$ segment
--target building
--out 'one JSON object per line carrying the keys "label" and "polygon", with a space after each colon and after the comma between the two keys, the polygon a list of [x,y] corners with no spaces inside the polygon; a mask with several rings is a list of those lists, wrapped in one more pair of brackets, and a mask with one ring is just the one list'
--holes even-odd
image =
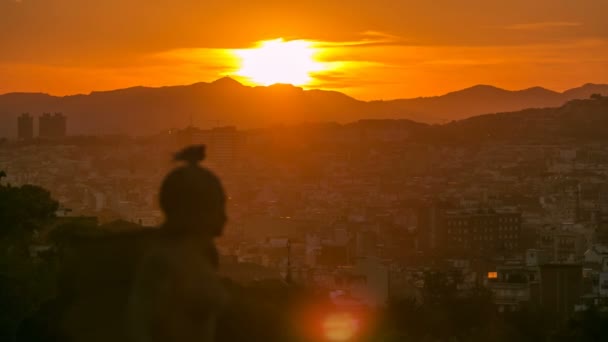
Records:
{"label": "building", "polygon": [[509,312],[518,311],[529,304],[533,300],[534,290],[539,284],[539,276],[538,267],[519,264],[521,265],[503,265],[497,267],[496,271],[488,272],[488,288],[492,291],[494,302],[499,312]]}
{"label": "building", "polygon": [[542,250],[548,253],[553,262],[562,263],[576,263],[581,262],[584,258],[584,254],[586,250],[586,245],[585,236],[579,232],[551,227],[547,227],[538,231],[538,238],[537,245],[538,249]]}
{"label": "building", "polygon": [[[510,262],[497,266],[495,270],[487,273],[487,287],[493,292],[493,299],[499,312],[517,311],[527,306],[538,308],[547,314],[550,321],[557,323],[567,320],[570,316],[582,302],[582,297],[585,292],[585,280],[582,265],[578,264],[562,264],[546,262],[549,258],[544,251],[536,250],[527,250],[525,261],[521,262]],[[599,284],[601,289],[602,283],[600,279]],[[598,285],[598,279],[596,279],[596,285]]]}
{"label": "building", "polygon": [[212,143],[209,152],[213,155],[214,161],[221,165],[230,165],[234,163],[237,158],[238,147],[239,147],[236,127],[230,126],[218,127],[211,130]]}
{"label": "building", "polygon": [[441,233],[443,222],[443,215],[449,206],[448,204],[437,201],[430,201],[432,202],[422,204],[415,207],[415,218],[416,242],[415,242],[417,250],[429,255],[433,255],[438,253],[442,253],[445,251],[443,248],[445,244]]}
{"label": "building", "polygon": [[580,302],[580,298],[583,293],[583,273],[581,265],[571,264],[546,264],[540,266],[540,306],[547,312],[553,314],[551,318],[558,322],[566,321],[574,311],[576,305]]}
{"label": "building", "polygon": [[595,270],[606,271],[608,272],[608,246],[600,244],[595,244],[590,247],[584,254],[584,259],[585,267],[590,268]]}
{"label": "building", "polygon": [[33,128],[34,122],[33,117],[28,113],[22,113],[18,118],[17,122],[18,134],[18,140],[31,140],[34,135],[34,126]]}
{"label": "building", "polygon": [[446,251],[460,255],[484,255],[511,254],[520,252],[522,248],[521,243],[521,214],[518,210],[508,209],[478,208],[480,209],[462,209],[446,211],[443,216],[443,227],[440,233],[444,236],[443,240],[446,245]]}
{"label": "building", "polygon": [[53,139],[62,138],[66,136],[67,128],[67,118],[61,113],[55,113],[52,115],[49,113],[45,113],[39,117],[39,137],[46,139]]}
{"label": "building", "polygon": [[503,208],[458,208],[446,202],[433,202],[418,206],[416,214],[416,249],[426,254],[433,255],[441,255],[451,257],[476,257],[485,256],[490,257],[500,255],[511,255],[523,252],[524,248],[522,241],[522,216],[520,211],[514,208],[507,207]]}
{"label": "building", "polygon": [[237,159],[240,146],[240,137],[235,127],[233,126],[218,127],[206,130],[202,130],[191,126],[182,130],[177,133],[177,142],[179,148],[194,144],[202,144],[206,146],[206,156],[209,163],[215,166],[223,167],[232,165]]}

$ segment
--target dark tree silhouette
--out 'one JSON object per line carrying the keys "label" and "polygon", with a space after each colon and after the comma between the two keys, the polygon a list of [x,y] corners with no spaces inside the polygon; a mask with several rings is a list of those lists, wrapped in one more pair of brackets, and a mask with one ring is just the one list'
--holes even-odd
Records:
{"label": "dark tree silhouette", "polygon": [[30,185],[25,185],[20,187],[0,186],[0,309],[0,341],[12,341],[19,322],[39,309],[39,306],[53,296],[53,288],[55,284],[54,271],[54,260],[50,257],[43,259],[30,257],[29,248],[33,231],[47,226],[52,222],[58,205],[56,201],[52,199],[49,192],[42,188]]}
{"label": "dark tree silhouette", "polygon": [[590,99],[597,100],[601,100],[603,98],[602,94],[597,93],[590,95]]}
{"label": "dark tree silhouette", "polygon": [[0,237],[8,235],[15,234],[22,236],[28,236],[33,230],[41,228],[51,219],[55,217],[55,213],[59,206],[57,201],[52,198],[49,191],[37,186],[29,185],[24,185],[20,187],[14,187],[6,186],[0,187],[0,221],[2,224],[0,227]]}
{"label": "dark tree silhouette", "polygon": [[[465,291],[458,290],[458,285],[461,281],[459,273],[430,272],[424,275],[423,298],[424,302],[420,303],[410,298],[390,301],[387,313],[387,326],[384,333],[394,340],[421,340],[444,341],[469,341],[484,340],[490,330],[497,330],[498,321],[490,293],[483,289],[478,288]],[[492,336],[492,340],[501,340],[496,336]]]}

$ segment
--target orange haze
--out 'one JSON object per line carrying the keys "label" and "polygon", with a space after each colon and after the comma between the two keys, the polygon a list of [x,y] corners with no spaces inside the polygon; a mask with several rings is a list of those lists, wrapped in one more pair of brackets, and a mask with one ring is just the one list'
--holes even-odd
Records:
{"label": "orange haze", "polygon": [[337,1],[311,0],[307,1],[263,0],[258,1],[142,0],[83,1],[79,0],[0,0],[0,93],[19,91],[39,91],[62,95],[141,85],[158,86],[210,81],[228,75],[250,84],[264,84],[285,78],[278,77],[281,69],[258,71],[260,64],[250,63],[245,73],[242,56],[256,55],[242,52],[262,45],[267,41],[281,38],[315,48],[304,53],[315,57],[291,71],[293,82],[305,87],[337,90],[362,99],[409,97],[435,95],[477,84],[489,84],[508,89],[520,89],[539,85],[559,91],[588,82],[608,83],[608,27],[605,23],[608,0],[556,1],[552,0],[522,1],[452,0],[440,1],[367,0]]}

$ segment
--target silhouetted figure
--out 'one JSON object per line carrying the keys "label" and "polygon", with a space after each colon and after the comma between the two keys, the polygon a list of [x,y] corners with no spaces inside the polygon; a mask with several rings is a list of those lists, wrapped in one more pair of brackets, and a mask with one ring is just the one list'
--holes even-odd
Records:
{"label": "silhouetted figure", "polygon": [[214,341],[215,319],[227,300],[227,295],[217,274],[218,256],[213,240],[221,234],[226,221],[224,189],[215,174],[197,164],[204,159],[204,146],[192,146],[178,153],[174,159],[187,164],[173,170],[165,179],[160,190],[160,205],[166,216],[166,222],[158,229],[144,229],[118,233],[81,229],[63,238],[59,247],[62,263],[57,298],[21,324],[18,341],[107,342],[153,342]]}
{"label": "silhouetted figure", "polygon": [[213,341],[215,325],[217,316],[227,299],[227,295],[216,272],[218,264],[218,255],[212,240],[220,235],[226,222],[224,190],[218,178],[208,170],[197,166],[204,158],[204,146],[194,146],[185,149],[176,155],[176,160],[186,162],[186,166],[177,168],[168,175],[161,186],[160,197],[160,205],[166,217],[161,236],[149,245],[136,273],[128,306],[128,319],[129,329],[134,341],[141,342],[168,342]]}

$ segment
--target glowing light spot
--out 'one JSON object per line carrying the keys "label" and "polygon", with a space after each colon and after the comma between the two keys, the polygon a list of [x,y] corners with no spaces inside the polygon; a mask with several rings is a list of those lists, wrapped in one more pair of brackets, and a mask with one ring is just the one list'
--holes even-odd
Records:
{"label": "glowing light spot", "polygon": [[340,313],[338,314],[333,314],[327,317],[323,323],[323,328],[324,334],[327,339],[331,341],[347,341],[353,338],[356,334],[358,330],[358,322],[351,314],[347,313]]}
{"label": "glowing light spot", "polygon": [[241,66],[236,74],[249,79],[253,82],[260,85],[269,85],[277,83],[281,83],[290,84],[298,86],[309,84],[312,79],[311,73],[322,71],[327,67],[321,62],[315,60],[315,55],[317,51],[312,42],[302,40],[286,41],[281,38],[278,39],[260,42],[256,48],[248,49],[236,50],[235,53],[241,60]]}

